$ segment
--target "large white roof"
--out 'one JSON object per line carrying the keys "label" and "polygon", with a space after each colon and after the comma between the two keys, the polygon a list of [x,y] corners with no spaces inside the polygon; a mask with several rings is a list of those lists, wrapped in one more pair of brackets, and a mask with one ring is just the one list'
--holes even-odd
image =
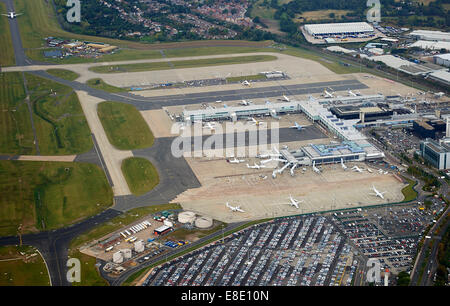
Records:
{"label": "large white roof", "polygon": [[421,30],[414,30],[416,31],[412,31],[409,35],[414,36],[418,36],[423,39],[427,40],[446,41],[450,41],[450,33],[448,32],[437,31]]}
{"label": "large white roof", "polygon": [[351,23],[339,23],[317,24],[311,24],[305,25],[305,29],[310,33],[315,34],[331,34],[348,33],[363,32],[367,32],[374,31],[374,28],[366,22],[353,22]]}
{"label": "large white roof", "polygon": [[449,51],[450,51],[450,41],[433,41],[419,40],[408,46],[411,47],[418,47],[422,49],[427,49],[436,50],[445,49]]}

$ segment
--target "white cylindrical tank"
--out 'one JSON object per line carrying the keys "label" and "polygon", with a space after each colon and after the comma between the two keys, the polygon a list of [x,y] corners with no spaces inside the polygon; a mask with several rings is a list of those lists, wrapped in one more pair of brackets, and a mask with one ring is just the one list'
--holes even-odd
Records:
{"label": "white cylindrical tank", "polygon": [[122,249],[121,251],[123,255],[123,258],[126,259],[130,259],[132,256],[132,250],[130,249]]}
{"label": "white cylindrical tank", "polygon": [[183,223],[193,223],[195,220],[195,214],[194,212],[186,211],[178,214],[178,222]]}
{"label": "white cylindrical tank", "polygon": [[116,263],[122,263],[123,261],[123,255],[121,251],[119,251],[113,254],[113,262]]}
{"label": "white cylindrical tank", "polygon": [[213,225],[213,221],[212,218],[207,217],[203,216],[199,216],[201,217],[196,218],[195,222],[195,226],[199,228],[208,228],[212,226]]}
{"label": "white cylindrical tank", "polygon": [[140,241],[136,241],[134,244],[135,251],[139,253],[143,251],[144,251],[144,245],[142,240],[138,240]]}

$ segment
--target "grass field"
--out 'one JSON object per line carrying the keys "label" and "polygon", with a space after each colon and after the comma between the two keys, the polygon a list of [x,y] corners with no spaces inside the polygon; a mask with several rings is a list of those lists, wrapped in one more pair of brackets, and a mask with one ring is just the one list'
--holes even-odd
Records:
{"label": "grass field", "polygon": [[52,75],[63,79],[72,81],[78,78],[79,76],[80,75],[72,71],[64,69],[48,69],[47,72],[48,73]]}
{"label": "grass field", "polygon": [[301,14],[296,16],[297,18],[293,21],[300,22],[301,22],[305,20],[310,21],[321,20],[326,19],[326,20],[330,19],[329,14],[334,12],[335,16],[334,18],[338,19],[350,12],[352,11],[348,10],[336,10],[330,9],[328,10],[320,10],[304,12]]}
{"label": "grass field", "polygon": [[141,195],[146,193],[153,189],[159,182],[159,178],[158,173],[156,169],[151,163],[151,162],[144,158],[131,157],[123,160],[121,168],[123,173],[131,192],[136,195]]}
{"label": "grass field", "polygon": [[110,143],[120,150],[130,150],[149,147],[153,145],[154,137],[150,129],[140,113],[134,106],[127,104],[115,102],[103,102],[98,105],[98,114],[107,136]]}
{"label": "grass field", "polygon": [[113,93],[123,92],[127,92],[129,90],[126,88],[122,88],[110,85],[104,82],[103,79],[98,78],[94,78],[87,81],[86,84],[91,87],[97,89]]}
{"label": "grass field", "polygon": [[48,230],[62,227],[84,218],[98,213],[112,205],[113,194],[103,171],[97,165],[84,163],[13,161],[0,161],[0,220],[0,236],[15,235],[19,224],[22,224],[24,233],[40,230]]}
{"label": "grass field", "polygon": [[82,268],[81,273],[81,282],[72,284],[76,286],[85,286],[94,285],[98,286],[107,285],[107,283],[100,275],[96,267],[95,268],[96,259],[80,252],[78,248],[84,244],[96,239],[99,239],[107,234],[115,231],[122,227],[139,219],[146,215],[169,209],[181,209],[180,204],[165,204],[161,205],[158,205],[133,209],[114,218],[109,221],[98,226],[72,240],[70,245],[69,256],[77,258],[80,260]]}
{"label": "grass field", "polygon": [[[12,43],[11,34],[9,26],[8,18],[1,16],[0,21],[0,66],[9,66],[15,64],[15,60],[14,51]],[[4,3],[0,3],[0,9],[1,13],[6,13],[6,6]]]}
{"label": "grass field", "polygon": [[402,191],[402,192],[404,196],[404,201],[406,202],[414,200],[417,196],[417,192],[412,188],[415,186],[415,182],[411,180],[407,179],[406,180],[409,184],[409,185],[403,188]]}
{"label": "grass field", "polygon": [[17,72],[10,73],[0,73],[0,154],[35,154],[34,137],[30,119],[30,114],[25,100],[26,96],[24,88],[22,74]]}
{"label": "grass field", "polygon": [[32,246],[2,246],[0,249],[0,286],[50,286],[50,281],[47,269],[43,259],[37,251]]}
{"label": "grass field", "polygon": [[200,59],[194,60],[188,60],[165,62],[144,63],[120,65],[106,66],[96,66],[89,69],[98,73],[107,73],[130,72],[176,69],[198,67],[203,67],[221,65],[226,65],[257,62],[276,60],[277,56],[267,55],[254,55],[252,56],[246,56],[223,58]]}
{"label": "grass field", "polygon": [[40,151],[42,155],[56,155],[77,154],[89,151],[93,146],[90,130],[76,94],[70,87],[26,73],[27,85],[33,109],[33,114]]}

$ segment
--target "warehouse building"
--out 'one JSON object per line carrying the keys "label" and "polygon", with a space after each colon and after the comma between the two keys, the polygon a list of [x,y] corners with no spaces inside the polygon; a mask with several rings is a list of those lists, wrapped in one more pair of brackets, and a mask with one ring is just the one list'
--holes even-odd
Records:
{"label": "warehouse building", "polygon": [[448,54],[442,54],[436,55],[433,57],[434,61],[435,64],[447,67],[450,67],[450,53],[446,53]]}
{"label": "warehouse building", "polygon": [[449,169],[450,167],[450,146],[445,143],[440,143],[434,140],[430,139],[426,139],[420,143],[420,151],[423,158],[431,163],[435,167],[440,170]]}
{"label": "warehouse building", "polygon": [[441,71],[436,71],[430,74],[425,78],[433,80],[445,85],[450,86],[450,72],[445,71],[443,70],[439,70]]}
{"label": "warehouse building", "polygon": [[308,24],[304,26],[305,31],[310,35],[314,37],[318,36],[323,37],[336,36],[340,36],[344,35],[349,36],[368,35],[364,37],[367,37],[374,34],[374,28],[366,22],[353,22],[351,23],[339,23],[317,24]]}
{"label": "warehouse building", "polygon": [[450,33],[446,32],[438,31],[420,30],[415,30],[408,34],[418,39],[419,39],[431,41],[446,41],[450,42]]}

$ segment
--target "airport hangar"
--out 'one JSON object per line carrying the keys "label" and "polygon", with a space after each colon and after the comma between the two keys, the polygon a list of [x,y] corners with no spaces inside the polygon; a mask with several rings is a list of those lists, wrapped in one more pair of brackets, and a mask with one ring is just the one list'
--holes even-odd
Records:
{"label": "airport hangar", "polygon": [[184,110],[181,116],[185,123],[189,125],[196,121],[214,121],[247,119],[253,116],[271,116],[278,119],[280,114],[297,113],[304,113],[312,122],[316,122],[336,135],[342,142],[333,142],[329,144],[316,145],[312,144],[302,147],[298,150],[291,151],[285,150],[280,150],[281,155],[291,164],[305,165],[320,164],[326,164],[350,161],[357,161],[362,162],[367,160],[380,159],[385,157],[384,153],[369,142],[365,136],[357,130],[354,126],[359,120],[343,120],[338,118],[327,109],[325,105],[333,101],[339,101],[343,103],[366,102],[377,102],[384,101],[385,97],[382,95],[364,95],[366,96],[348,97],[342,97],[327,99],[316,99],[311,96],[307,101],[292,101],[273,104],[269,103],[257,105],[217,108],[213,108],[194,110]]}

